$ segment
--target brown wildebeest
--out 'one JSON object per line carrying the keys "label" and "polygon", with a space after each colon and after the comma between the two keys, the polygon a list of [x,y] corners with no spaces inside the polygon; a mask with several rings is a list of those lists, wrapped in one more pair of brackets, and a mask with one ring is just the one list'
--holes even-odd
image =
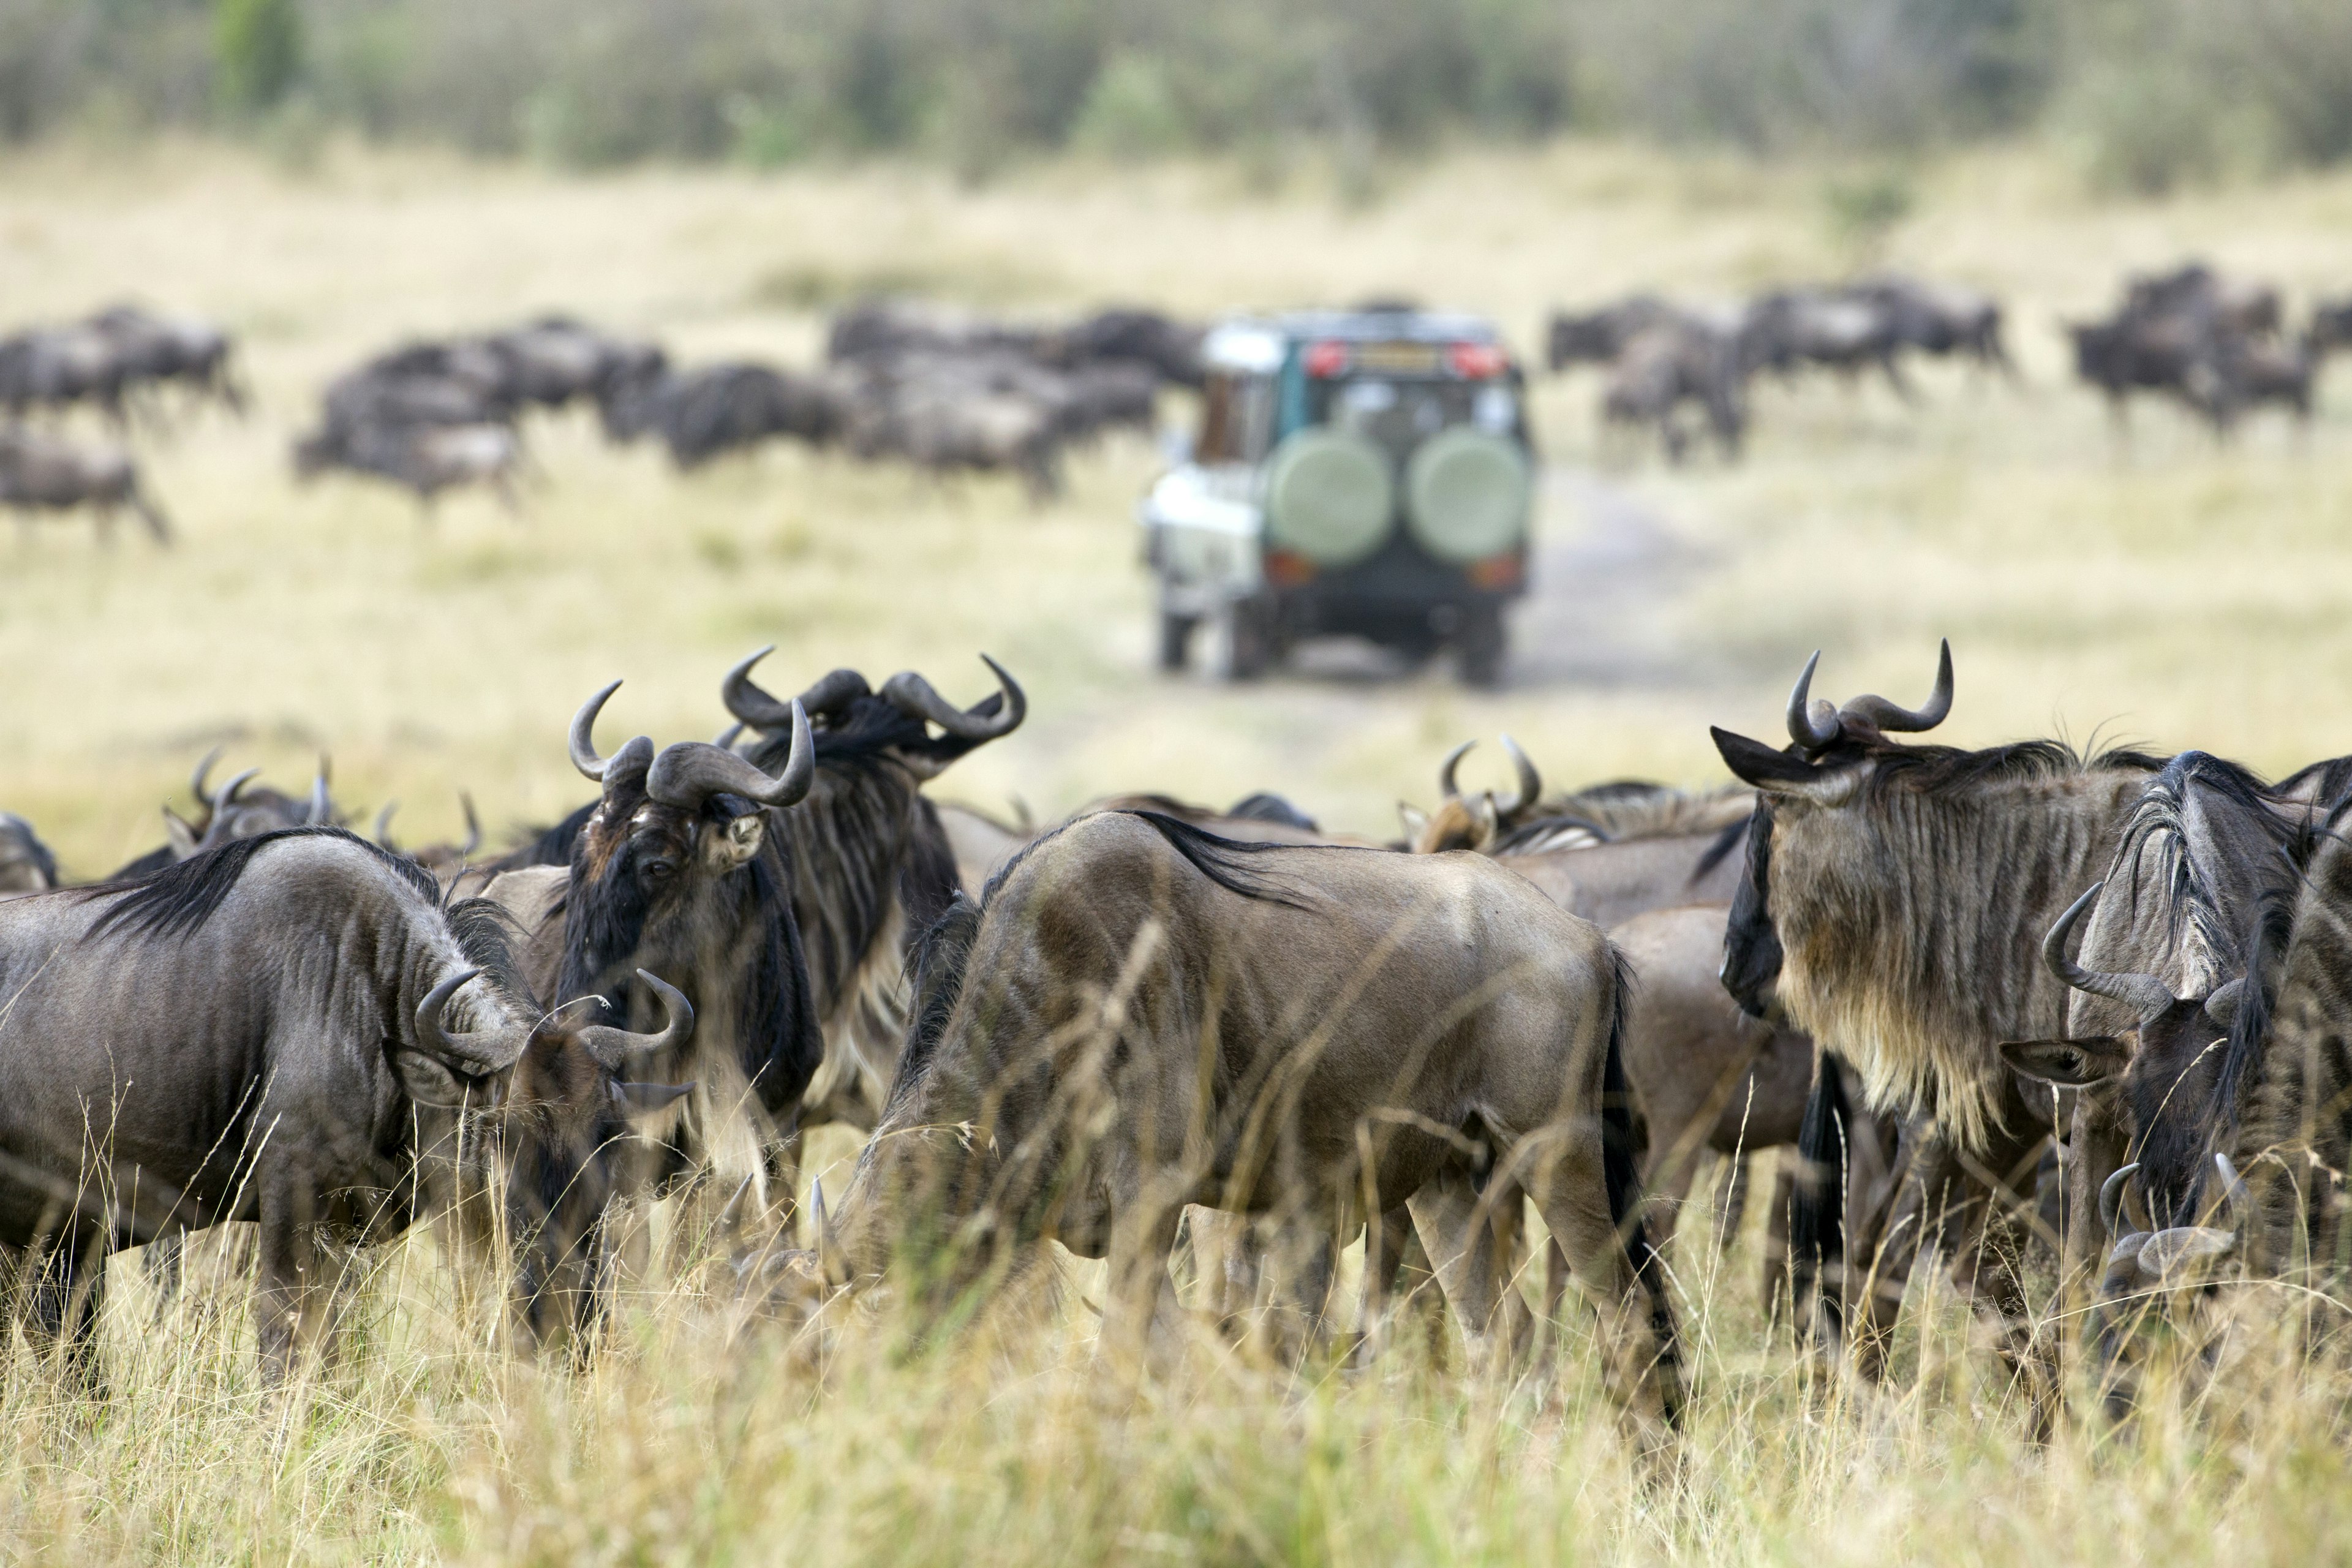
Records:
{"label": "brown wildebeest", "polygon": [[[1024,852],[978,908],[963,903],[927,938],[916,981],[920,1011],[886,1111],[814,1258],[793,1260],[830,1286],[872,1283],[902,1260],[918,1266],[931,1300],[1025,1266],[1046,1238],[1111,1263],[1105,1342],[1133,1350],[1174,1302],[1166,1263],[1184,1204],[1289,1215],[1302,1254],[1301,1300],[1318,1310],[1335,1247],[1365,1220],[1405,1202],[1474,1343],[1516,1291],[1503,1268],[1524,1194],[1533,1197],[1582,1285],[1601,1308],[1612,1376],[1643,1417],[1673,1419],[1680,1400],[1671,1310],[1637,1213],[1633,1120],[1622,1100],[1621,1040],[1626,984],[1607,939],[1479,857],[1424,858],[1335,847],[1243,846],[1158,814],[1113,812],[1083,817]],[[1431,1184],[1443,1172],[1484,1165],[1486,1193]]]}
{"label": "brown wildebeest", "polygon": [[19,426],[0,426],[0,502],[27,519],[34,510],[66,510],[86,506],[93,509],[100,542],[110,543],[117,509],[127,508],[142,522],[159,545],[171,543],[170,525],[142,488],[136,462],[121,448],[110,446],[83,446]]}
{"label": "brown wildebeest", "polygon": [[1685,402],[1699,405],[1722,454],[1728,460],[1738,457],[1746,422],[1733,344],[1728,340],[1677,321],[1652,327],[1632,335],[1610,364],[1603,388],[1601,412],[1604,426],[1655,426],[1669,462],[1679,465],[1687,452],[1690,436],[1681,424],[1680,410]]}

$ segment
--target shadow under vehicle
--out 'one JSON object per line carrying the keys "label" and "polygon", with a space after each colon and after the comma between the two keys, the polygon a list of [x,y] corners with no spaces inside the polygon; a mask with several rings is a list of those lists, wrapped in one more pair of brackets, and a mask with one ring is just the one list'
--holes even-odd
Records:
{"label": "shadow under vehicle", "polygon": [[1160,591],[1160,666],[1184,668],[1197,632],[1208,630],[1212,667],[1226,679],[1252,679],[1284,659],[1300,640],[1321,636],[1360,636],[1418,659],[1452,647],[1465,681],[1484,687],[1500,679],[1506,649],[1505,606],[1527,589],[1534,468],[1524,416],[1524,375],[1490,323],[1472,316],[1370,307],[1223,322],[1206,337],[1202,420],[1197,437],[1155,483],[1138,510]]}

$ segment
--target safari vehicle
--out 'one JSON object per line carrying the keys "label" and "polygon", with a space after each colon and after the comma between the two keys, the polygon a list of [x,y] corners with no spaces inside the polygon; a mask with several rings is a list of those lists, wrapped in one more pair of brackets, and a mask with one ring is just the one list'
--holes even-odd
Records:
{"label": "safari vehicle", "polygon": [[1208,627],[1216,672],[1234,680],[1260,675],[1305,637],[1357,635],[1421,659],[1451,646],[1465,682],[1488,686],[1499,678],[1505,652],[1504,606],[1526,589],[1533,465],[1523,418],[1523,376],[1490,324],[1475,317],[1370,307],[1224,322],[1206,337],[1202,424],[1190,449],[1156,482],[1139,509],[1160,591],[1160,665],[1169,671],[1185,668],[1196,631]]}

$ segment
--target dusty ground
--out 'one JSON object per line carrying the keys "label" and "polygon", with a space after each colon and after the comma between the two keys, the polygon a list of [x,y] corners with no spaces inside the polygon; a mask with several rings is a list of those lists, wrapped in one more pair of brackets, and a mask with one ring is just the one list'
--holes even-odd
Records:
{"label": "dusty ground", "polygon": [[1560,780],[1633,773],[1712,778],[1706,721],[1769,731],[1797,663],[1822,645],[1826,689],[1920,688],[1940,634],[1958,648],[1960,740],[2116,725],[2162,744],[2198,742],[2275,768],[2352,743],[2333,696],[2348,664],[2344,545],[2352,372],[2340,370],[2307,437],[2267,415],[2222,453],[2169,409],[2146,407],[2121,447],[2095,401],[2066,384],[2056,319],[2101,305],[2122,270],[2197,251],[2281,279],[2296,300],[2352,280],[2339,246],[2352,182],[2315,183],[2147,206],[2095,207],[2041,164],[1988,156],[1923,176],[1921,215],[1892,238],[1889,260],[2002,291],[2030,383],[2021,393],[1931,368],[1916,411],[1873,386],[1760,390],[1752,461],[1666,475],[1646,446],[1595,441],[1590,379],[1547,383],[1538,393],[1548,458],[1538,578],[1505,692],[1465,695],[1440,665],[1404,680],[1344,649],[1249,690],[1149,672],[1149,594],[1129,512],[1155,460],[1139,439],[1077,459],[1065,500],[1033,510],[1006,481],[929,479],[780,449],[680,479],[649,450],[606,451],[583,419],[532,426],[541,480],[520,520],[465,497],[425,522],[403,498],[344,478],[296,489],[285,452],[330,374],[404,333],[493,323],[556,306],[666,339],[684,355],[814,356],[825,304],[869,286],[915,287],[1015,313],[1136,299],[1198,313],[1349,298],[1384,288],[1493,312],[1531,351],[1545,308],[1648,284],[1706,297],[1841,268],[1812,174],[1667,163],[1608,147],[1458,160],[1397,175],[1375,206],[1343,208],[1317,187],[1253,192],[1219,171],[1041,170],[974,192],[916,172],[646,173],[583,181],[342,151],[299,175],[195,148],[120,158],[59,153],[13,163],[0,189],[0,289],[12,321],[53,318],[124,295],[219,316],[241,333],[261,411],[241,426],[213,415],[136,444],[183,536],[167,555],[131,537],[101,554],[84,526],[45,521],[0,544],[0,804],[36,818],[79,874],[96,874],[158,839],[155,814],[205,743],[298,783],[322,748],[354,808],[399,797],[410,837],[450,829],[462,786],[499,823],[547,817],[581,796],[560,750],[569,710],[605,679],[629,679],[607,721],[671,738],[717,730],[716,675],[744,650],[773,639],[772,682],[788,687],[838,663],[926,669],[951,693],[977,693],[982,647],[1009,661],[1036,699],[1029,729],[955,771],[941,792],[1051,814],[1108,789],[1155,787],[1215,801],[1274,786],[1339,826],[1383,831],[1454,741],[1510,728]]}

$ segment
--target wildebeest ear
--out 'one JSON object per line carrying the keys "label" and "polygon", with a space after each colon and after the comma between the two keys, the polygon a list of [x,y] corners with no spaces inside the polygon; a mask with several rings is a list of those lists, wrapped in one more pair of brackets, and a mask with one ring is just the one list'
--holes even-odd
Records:
{"label": "wildebeest ear", "polygon": [[1713,725],[1709,731],[1722,758],[1734,775],[1757,788],[1785,791],[1790,784],[1818,783],[1820,773],[1811,763],[1787,752]]}
{"label": "wildebeest ear", "polygon": [[2129,1048],[2119,1037],[2105,1036],[2067,1039],[2047,1039],[2003,1042],[1999,1048],[2010,1068],[2022,1075],[2061,1087],[2082,1087],[2105,1080],[2120,1073],[2129,1061]]}
{"label": "wildebeest ear", "polygon": [[1426,832],[1429,821],[1427,814],[1407,803],[1400,802],[1398,807],[1407,843],[1418,846]]}
{"label": "wildebeest ear", "polygon": [[708,851],[720,870],[730,870],[744,865],[757,856],[763,842],[765,826],[763,812],[752,811],[728,820],[718,832],[710,836]]}
{"label": "wildebeest ear", "polygon": [[392,1062],[408,1096],[418,1104],[444,1110],[483,1109],[489,1100],[480,1081],[464,1079],[441,1061],[415,1051],[396,1049],[392,1052]]}
{"label": "wildebeest ear", "polygon": [[623,1117],[634,1121],[663,1116],[693,1089],[694,1083],[665,1084],[636,1082],[614,1082],[610,1085],[611,1098],[615,1108]]}

